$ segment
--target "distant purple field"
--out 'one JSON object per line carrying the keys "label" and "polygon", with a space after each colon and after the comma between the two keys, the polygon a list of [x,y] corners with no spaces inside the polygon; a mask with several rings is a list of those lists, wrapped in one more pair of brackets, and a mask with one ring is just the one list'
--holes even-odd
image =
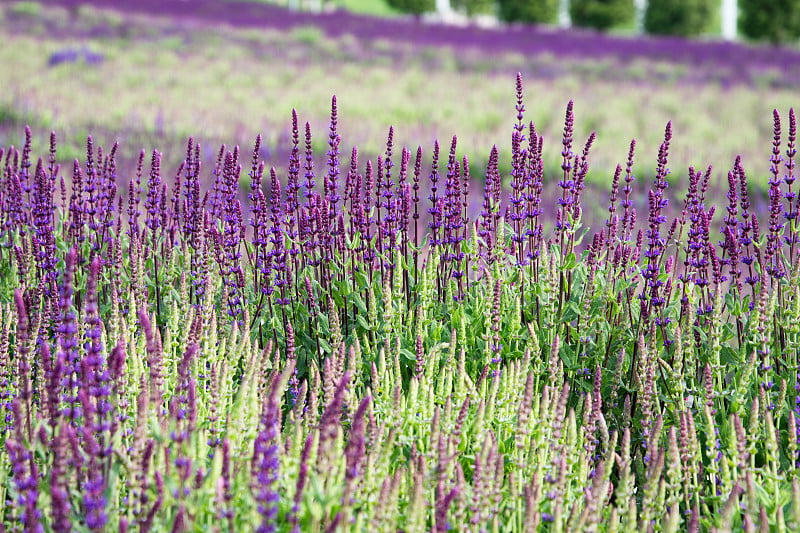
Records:
{"label": "distant purple field", "polygon": [[516,25],[500,29],[489,29],[421,23],[405,18],[387,19],[353,14],[343,10],[320,14],[291,11],[281,7],[258,3],[209,0],[50,0],[48,4],[70,7],[88,5],[159,16],[184,17],[239,26],[284,29],[310,25],[318,26],[331,38],[351,34],[361,38],[399,40],[423,45],[478,49],[490,54],[515,52],[527,55],[548,54],[575,59],[616,59],[624,63],[638,59],[673,62],[715,71],[714,77],[723,84],[752,83],[758,75],[767,71],[780,72],[779,76],[769,79],[773,86],[800,86],[800,50],[780,47],[754,46],[718,41],[691,41],[679,38],[651,37],[621,37],[604,35],[592,31]]}

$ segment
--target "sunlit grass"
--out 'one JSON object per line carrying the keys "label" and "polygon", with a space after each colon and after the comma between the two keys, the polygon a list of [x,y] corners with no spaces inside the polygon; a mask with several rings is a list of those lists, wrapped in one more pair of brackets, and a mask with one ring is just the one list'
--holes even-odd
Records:
{"label": "sunlit grass", "polygon": [[378,16],[394,16],[399,15],[397,11],[389,6],[384,0],[332,0],[332,3],[353,12]]}
{"label": "sunlit grass", "polygon": [[267,3],[283,6],[294,7],[301,9],[310,9],[323,6],[327,8],[331,7],[345,9],[354,13],[376,16],[396,16],[401,13],[392,8],[383,0],[236,0],[243,1]]}

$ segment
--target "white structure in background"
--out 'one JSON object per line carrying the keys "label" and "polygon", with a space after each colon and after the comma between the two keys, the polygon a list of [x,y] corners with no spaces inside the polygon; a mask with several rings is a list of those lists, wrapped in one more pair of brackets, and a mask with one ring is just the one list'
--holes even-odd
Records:
{"label": "white structure in background", "polygon": [[737,21],[738,9],[737,0],[722,0],[721,11],[721,33],[723,38],[727,40],[735,40],[737,36]]}
{"label": "white structure in background", "polygon": [[451,15],[453,11],[450,4],[450,0],[436,0],[436,10],[439,15],[444,19]]}
{"label": "white structure in background", "polygon": [[558,17],[558,26],[564,28],[571,27],[571,21],[569,13],[569,0],[559,0]]}
{"label": "white structure in background", "polygon": [[308,11],[312,12],[317,13],[321,12],[323,8],[323,0],[285,0],[286,7],[292,10]]}
{"label": "white structure in background", "polygon": [[[738,0],[721,0],[721,36],[726,40],[735,40],[737,36]],[[470,23],[469,19],[453,10],[449,0],[436,0],[436,13],[431,20],[442,21],[447,23],[464,25]],[[286,0],[286,5],[291,9],[307,9],[313,12],[318,12],[322,10],[323,0]],[[635,9],[635,31],[640,34],[644,33],[644,17],[647,6],[648,0],[633,0]],[[566,28],[571,26],[569,11],[569,0],[559,0],[558,19],[559,27]],[[481,26],[491,27],[500,24],[494,16],[480,16],[475,21]]]}
{"label": "white structure in background", "polygon": [[444,23],[457,26],[467,26],[471,24],[475,24],[479,26],[497,26],[496,19],[494,16],[479,15],[474,17],[467,17],[465,10],[454,10],[451,5],[449,0],[436,0],[436,9],[435,13],[425,19],[437,23]]}
{"label": "white structure in background", "polygon": [[647,0],[634,0],[635,16],[635,29],[638,34],[644,33],[644,20],[645,12],[647,5]]}

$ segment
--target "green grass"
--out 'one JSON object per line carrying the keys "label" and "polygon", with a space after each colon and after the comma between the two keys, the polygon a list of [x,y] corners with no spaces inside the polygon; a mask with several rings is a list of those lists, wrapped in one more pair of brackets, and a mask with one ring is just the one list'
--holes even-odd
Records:
{"label": "green grass", "polygon": [[[391,7],[383,0],[320,0],[320,3],[334,6],[337,8],[345,9],[351,12],[360,14],[387,17],[396,16],[401,13]],[[275,4],[285,6],[290,3],[286,0],[235,0],[238,1],[245,1]],[[293,4],[300,5],[300,9],[307,9],[307,5],[314,2],[308,2],[308,0],[295,0]]]}
{"label": "green grass", "polygon": [[389,6],[384,0],[333,0],[334,4],[355,13],[359,13],[368,15],[383,16],[394,16],[399,15],[397,11]]}
{"label": "green grass", "polygon": [[38,2],[32,1],[19,1],[12,4],[9,8],[10,14],[34,17],[40,15],[42,6]]}

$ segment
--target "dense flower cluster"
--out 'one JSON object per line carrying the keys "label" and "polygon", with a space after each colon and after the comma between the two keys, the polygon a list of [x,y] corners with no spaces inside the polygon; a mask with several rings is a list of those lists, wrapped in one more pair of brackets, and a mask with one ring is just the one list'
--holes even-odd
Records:
{"label": "dense flower cluster", "polygon": [[[107,153],[88,138],[86,162],[74,161],[67,180],[57,162],[55,133],[47,157],[34,160],[30,129],[21,148],[0,148],[0,463],[1,528],[24,531],[180,531],[208,528],[267,531],[424,531],[557,528],[573,531],[762,527],[793,528],[800,524],[800,379],[796,376],[800,333],[800,261],[794,111],[790,111],[785,150],[776,110],[769,182],[769,210],[760,226],[740,157],[727,174],[726,209],[717,209],[707,198],[714,171],[688,168],[688,189],[679,216],[668,220],[670,124],[666,126],[642,228],[637,223],[633,143],[611,179],[606,221],[583,242],[583,195],[594,133],[573,153],[575,108],[566,107],[557,198],[544,198],[543,139],[525,116],[522,76],[517,77],[510,176],[500,175],[496,146],[490,151],[480,207],[469,205],[475,172],[453,136],[443,168],[438,140],[432,148],[428,181],[423,147],[398,149],[390,128],[384,154],[363,162],[354,146],[345,167],[334,97],[324,170],[316,169],[310,126],[292,114],[292,147],[286,175],[264,166],[258,137],[249,164],[238,147],[220,149],[210,172],[203,173],[200,146],[191,138],[173,180],[164,180],[161,152],[141,153],[134,177],[116,175],[117,144]],[[243,165],[248,165],[249,186],[241,187]],[[556,220],[544,217],[549,202]]]}

